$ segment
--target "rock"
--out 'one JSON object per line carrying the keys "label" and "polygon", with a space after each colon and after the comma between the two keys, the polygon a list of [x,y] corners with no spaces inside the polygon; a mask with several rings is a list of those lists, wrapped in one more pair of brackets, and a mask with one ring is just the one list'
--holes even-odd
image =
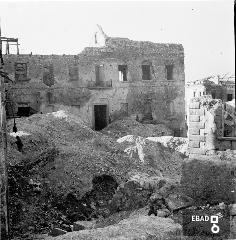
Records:
{"label": "rock", "polygon": [[111,213],[113,213],[117,211],[123,211],[141,208],[145,206],[148,200],[151,193],[151,189],[145,189],[141,187],[140,183],[133,180],[131,180],[127,182],[122,186],[118,187],[118,188],[112,199],[110,203],[110,209]]}
{"label": "rock", "polygon": [[73,231],[78,231],[86,229],[92,229],[94,226],[96,222],[97,221],[78,221],[74,223],[73,226]]}
{"label": "rock", "polygon": [[161,209],[163,210],[158,210],[157,212],[157,216],[160,217],[166,217],[170,216],[171,213],[170,212],[168,209]]}
{"label": "rock", "polygon": [[59,228],[53,228],[49,234],[47,235],[55,237],[61,235],[63,235],[67,233],[68,232]]}
{"label": "rock", "polygon": [[166,199],[165,197],[165,201],[168,207],[171,211],[176,211],[176,210],[189,207],[193,205],[194,201],[189,197],[179,193],[180,194],[176,193],[177,194],[170,194]]}

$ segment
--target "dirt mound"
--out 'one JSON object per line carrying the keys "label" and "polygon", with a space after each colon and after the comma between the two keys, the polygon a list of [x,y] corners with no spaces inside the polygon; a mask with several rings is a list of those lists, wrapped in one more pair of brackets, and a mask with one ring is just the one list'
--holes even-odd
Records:
{"label": "dirt mound", "polygon": [[160,136],[173,135],[173,131],[166,127],[165,125],[161,124],[143,124],[135,120],[130,117],[128,117],[121,120],[118,120],[113,122],[105,128],[102,132],[108,135],[113,137],[118,138],[128,135],[132,135],[144,137],[155,137]]}

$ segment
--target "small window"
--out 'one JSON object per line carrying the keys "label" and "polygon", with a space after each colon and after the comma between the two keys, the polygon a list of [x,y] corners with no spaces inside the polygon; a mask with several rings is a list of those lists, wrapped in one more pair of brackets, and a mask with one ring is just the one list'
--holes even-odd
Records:
{"label": "small window", "polygon": [[150,65],[142,65],[142,79],[145,80],[151,80],[151,70]]}
{"label": "small window", "polygon": [[201,97],[201,92],[199,92],[199,96]]}
{"label": "small window", "polygon": [[167,80],[173,80],[173,65],[166,65],[166,76]]}
{"label": "small window", "polygon": [[231,101],[233,98],[233,94],[227,94],[227,101]]}
{"label": "small window", "polygon": [[95,68],[95,75],[96,85],[99,86],[100,86],[105,79],[104,66],[105,65],[96,65]]}
{"label": "small window", "polygon": [[121,82],[127,81],[127,65],[118,65],[119,77],[119,81],[123,81]]}
{"label": "small window", "polygon": [[193,97],[196,97],[196,92],[193,92]]}

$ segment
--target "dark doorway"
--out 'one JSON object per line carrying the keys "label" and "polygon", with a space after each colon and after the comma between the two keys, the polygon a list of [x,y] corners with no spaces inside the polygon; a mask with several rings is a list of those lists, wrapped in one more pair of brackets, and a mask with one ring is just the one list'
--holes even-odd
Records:
{"label": "dark doorway", "polygon": [[94,116],[95,130],[98,131],[99,131],[106,127],[108,123],[107,110],[107,105],[94,105]]}
{"label": "dark doorway", "polygon": [[17,115],[21,117],[26,117],[30,116],[30,107],[18,107],[18,110]]}
{"label": "dark doorway", "polygon": [[227,94],[227,101],[232,101],[233,97],[233,94]]}

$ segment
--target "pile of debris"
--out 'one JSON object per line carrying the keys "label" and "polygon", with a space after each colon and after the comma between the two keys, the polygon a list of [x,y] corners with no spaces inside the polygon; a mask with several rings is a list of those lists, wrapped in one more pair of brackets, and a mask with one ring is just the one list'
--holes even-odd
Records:
{"label": "pile of debris", "polygon": [[[157,175],[159,175],[176,179],[180,179],[181,173],[181,166],[186,155],[183,154],[176,151],[177,148],[183,151],[183,153],[186,153],[184,149],[188,148],[184,138],[180,138],[168,137],[151,137],[145,138],[138,136],[128,135],[121,138],[117,139],[117,141],[121,146],[124,151],[130,158],[134,158],[139,160],[142,164],[147,166],[151,166],[157,171]],[[169,145],[164,146],[165,142]],[[166,141],[162,141],[164,140],[169,139]],[[174,138],[175,141],[171,140]],[[161,142],[164,143],[164,144],[159,143]]]}
{"label": "pile of debris", "polygon": [[[13,235],[32,233],[44,233],[55,227],[59,227],[67,231],[71,230],[70,225],[79,220],[82,221],[100,217],[106,217],[110,214],[108,205],[114,194],[118,185],[123,182],[127,181],[132,174],[136,172],[141,172],[153,175],[157,175],[159,171],[156,167],[157,164],[144,164],[137,158],[128,156],[124,151],[123,147],[112,138],[103,133],[94,131],[84,124],[79,117],[69,114],[64,111],[53,112],[55,113],[33,115],[28,118],[20,118],[15,120],[19,131],[16,134],[11,132],[13,125],[13,120],[8,123],[9,140],[8,158],[10,162],[11,174],[10,188],[11,192],[10,200],[12,205],[11,209],[12,219],[19,219],[12,222]],[[15,143],[15,138],[18,134],[23,144],[22,152],[19,152]],[[172,158],[171,153],[166,158]]]}
{"label": "pile of debris", "polygon": [[120,138],[127,135],[131,135],[145,137],[149,137],[168,136],[173,135],[173,131],[171,130],[163,124],[143,124],[130,117],[123,118],[125,119],[115,121],[110,124],[104,129],[102,131],[103,133],[116,138]]}
{"label": "pile of debris", "polygon": [[189,155],[188,150],[188,138],[180,137],[166,136],[162,136],[160,137],[148,137],[147,140],[148,140],[161,143],[164,146],[169,148],[173,150],[181,153],[187,156]]}

